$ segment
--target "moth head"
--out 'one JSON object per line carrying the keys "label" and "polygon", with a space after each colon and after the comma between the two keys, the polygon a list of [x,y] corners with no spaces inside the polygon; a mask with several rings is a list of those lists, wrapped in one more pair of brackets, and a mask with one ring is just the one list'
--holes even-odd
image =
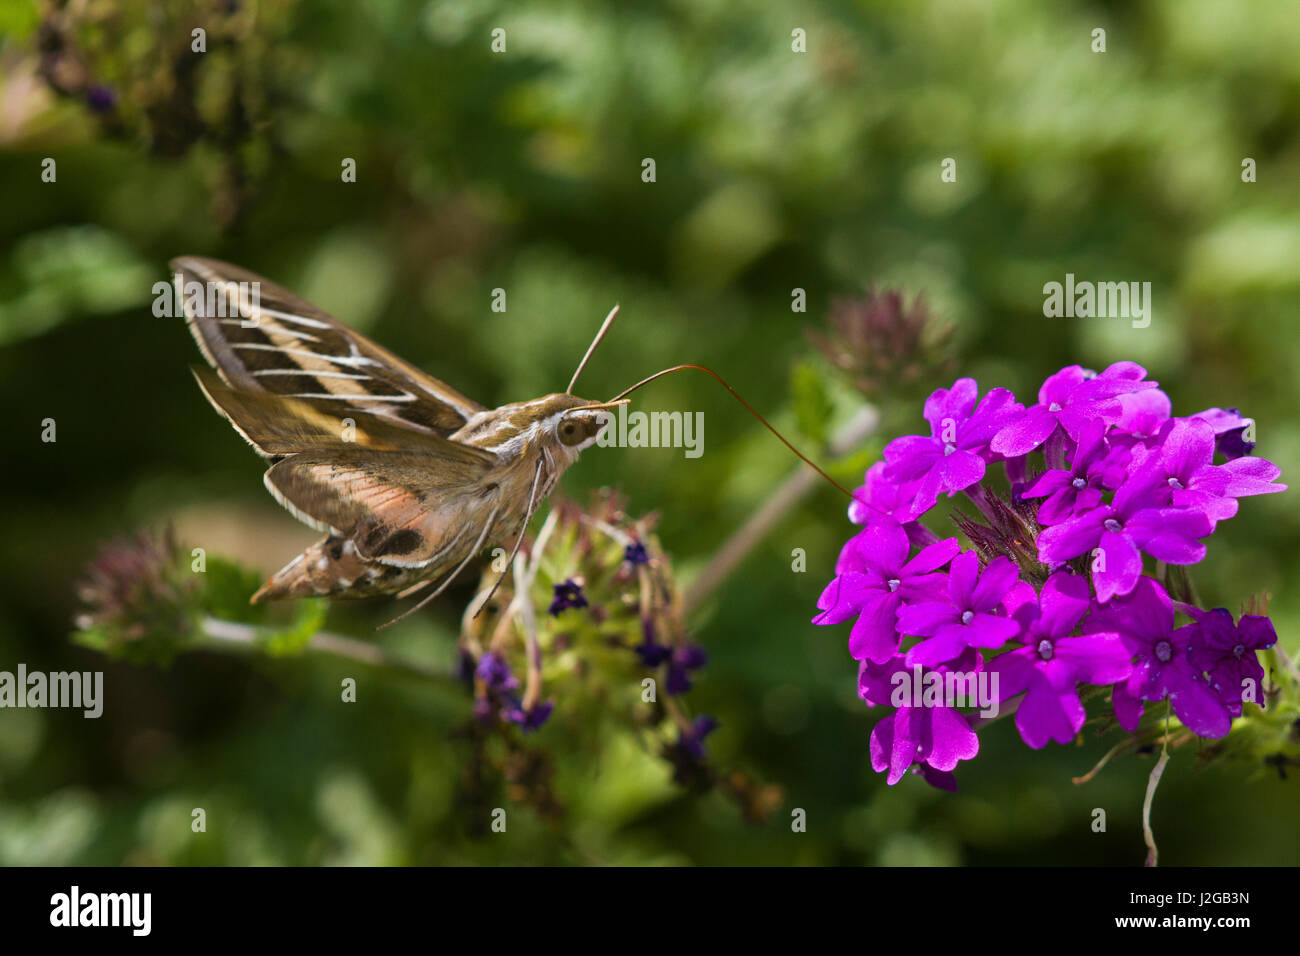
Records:
{"label": "moth head", "polygon": [[582,402],[557,414],[553,423],[553,436],[561,447],[571,452],[575,455],[596,442],[611,419],[611,410],[621,404],[626,404],[626,400],[615,403],[592,403]]}

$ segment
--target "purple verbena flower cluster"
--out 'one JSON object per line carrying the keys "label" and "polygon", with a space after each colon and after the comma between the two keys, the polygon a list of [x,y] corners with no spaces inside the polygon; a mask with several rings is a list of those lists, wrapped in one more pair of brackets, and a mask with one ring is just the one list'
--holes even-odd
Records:
{"label": "purple verbena flower cluster", "polygon": [[[895,707],[871,732],[870,759],[892,786],[909,771],[944,789],[955,789],[953,769],[979,752],[973,717],[947,695],[899,696],[909,681],[931,687],[992,687],[995,707],[1016,697],[1016,726],[1030,748],[1072,741],[1087,717],[1079,692],[1109,687],[1116,720],[1126,731],[1136,730],[1146,702],[1167,701],[1177,719],[1200,737],[1223,738],[1246,702],[1262,703],[1263,671],[1256,654],[1277,641],[1269,618],[1176,602],[1156,577],[1144,571],[1144,557],[1173,566],[1196,564],[1206,556],[1205,539],[1237,510],[1240,497],[1283,491],[1276,465],[1252,455],[1254,423],[1231,409],[1214,408],[1186,418],[1174,417],[1168,396],[1133,362],[1118,362],[1098,374],[1073,365],[1049,377],[1027,408],[1003,387],[979,396],[977,382],[967,377],[931,394],[923,407],[930,434],[896,437],[867,472],[848,514],[862,529],[844,545],[813,622],[829,626],[853,620],[848,650],[860,662],[859,695],[869,704]],[[989,524],[953,515],[972,545],[965,551],[956,537],[941,539],[919,519],[961,491]],[[995,490],[989,466],[1004,465],[1007,491]],[[1175,611],[1192,622],[1176,627]]]}

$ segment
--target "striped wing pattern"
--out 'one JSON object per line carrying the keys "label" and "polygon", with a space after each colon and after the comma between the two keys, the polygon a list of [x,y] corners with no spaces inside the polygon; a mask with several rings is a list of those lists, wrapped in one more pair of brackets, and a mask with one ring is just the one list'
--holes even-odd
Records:
{"label": "striped wing pattern", "polygon": [[230,264],[198,257],[182,257],[171,261],[172,272],[189,326],[206,359],[232,389],[264,391],[300,400],[341,418],[354,411],[386,419],[413,430],[446,437],[456,431],[483,407],[265,278]]}
{"label": "striped wing pattern", "polygon": [[195,369],[198,384],[213,405],[271,465],[263,480],[274,497],[299,520],[327,533],[327,537],[281,569],[253,599],[309,595],[356,596],[389,593],[436,576],[469,557],[493,529],[500,511],[500,490],[483,479],[497,462],[496,454],[448,438],[484,408],[350,329],[327,314],[258,275],[216,260],[185,256],[170,263],[191,333],[216,373]]}

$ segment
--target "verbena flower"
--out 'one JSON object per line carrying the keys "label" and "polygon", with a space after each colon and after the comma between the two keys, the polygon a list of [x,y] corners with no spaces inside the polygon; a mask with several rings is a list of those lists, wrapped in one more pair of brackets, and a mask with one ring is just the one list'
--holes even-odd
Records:
{"label": "verbena flower", "polygon": [[949,563],[960,547],[956,538],[950,538],[926,548],[909,561],[910,543],[900,524],[884,517],[863,530],[846,544],[837,563],[837,574],[817,602],[823,612],[812,620],[817,624],[836,624],[857,616],[849,640],[850,654],[856,659],[884,662],[897,653],[901,637],[896,624],[897,613],[904,603],[934,599],[943,595],[947,583],[945,575],[932,573]]}
{"label": "verbena flower", "polygon": [[[997,703],[1016,707],[1016,724],[1024,741],[1034,749],[1075,739],[1087,720],[1086,699],[1109,692],[1120,727],[1137,734],[1147,702],[1167,701],[1180,723],[1201,737],[1225,737],[1246,701],[1263,702],[1263,670],[1257,655],[1277,641],[1269,618],[1248,613],[1235,623],[1227,610],[1177,606],[1193,623],[1179,627],[1170,595],[1144,565],[1144,558],[1184,567],[1203,560],[1211,533],[1238,510],[1238,498],[1284,491],[1276,464],[1250,455],[1254,423],[1233,409],[1211,409],[1186,418],[1175,417],[1168,397],[1135,363],[1119,361],[1099,374],[1071,365],[1045,380],[1035,405],[1025,408],[1005,389],[992,388],[981,401],[975,380],[964,378],[931,394],[923,410],[932,434],[897,437],[868,470],[849,510],[850,521],[865,526],[844,544],[813,621],[821,626],[853,621],[848,650],[859,663],[859,693],[869,706],[890,706],[894,679],[921,674],[997,677]],[[870,762],[892,784],[915,772],[937,787],[955,789],[954,767],[979,751],[973,726],[959,708],[902,702],[871,733]],[[972,545],[967,552],[923,523],[941,495],[960,492],[978,517],[954,507],[950,516]]]}
{"label": "verbena flower", "polygon": [[1056,565],[1085,554],[1092,554],[1093,583],[1099,600],[1104,603],[1113,597],[1130,593],[1137,584],[1142,572],[1142,553],[1175,565],[1195,564],[1204,558],[1207,547],[1199,540],[1211,534],[1214,525],[1202,510],[1191,508],[1163,507],[1163,498],[1158,489],[1143,477],[1130,475],[1116,492],[1112,503],[1099,503],[1061,523],[1045,529],[1038,539],[1039,558],[1045,564]]}
{"label": "verbena flower", "polygon": [[1192,617],[1189,661],[1199,670],[1206,672],[1208,682],[1233,717],[1241,716],[1244,701],[1263,704],[1264,669],[1258,660],[1257,652],[1272,647],[1278,639],[1272,622],[1266,617],[1245,613],[1235,625],[1231,613],[1225,607],[1205,611],[1183,604],[1182,609]]}
{"label": "verbena flower", "polygon": [[1074,738],[1087,716],[1078,694],[1079,684],[1111,684],[1129,677],[1132,669],[1132,654],[1118,637],[1110,634],[1076,635],[1077,628],[1091,606],[1091,593],[1085,578],[1064,571],[1053,574],[1037,596],[1031,587],[1022,584],[1006,599],[1012,615],[1020,624],[1019,647],[997,657],[987,664],[988,671],[999,674],[999,693],[1004,700],[1021,694],[1025,695],[1016,712],[1015,722],[1026,744],[1040,750],[1050,739],[1064,745]]}
{"label": "verbena flower", "polygon": [[1118,421],[1124,410],[1120,395],[1140,390],[1155,388],[1157,383],[1144,380],[1145,370],[1133,363],[1119,361],[1099,374],[1091,373],[1077,365],[1067,367],[1048,378],[1038,392],[1038,403],[1027,408],[1021,407],[1019,414],[992,437],[991,446],[994,452],[1009,457],[1027,454],[1043,445],[1059,427],[1073,440],[1078,441],[1085,425],[1095,418],[1109,425]]}
{"label": "verbena flower", "polygon": [[1266,460],[1243,456],[1223,465],[1214,465],[1215,439],[1212,424],[1202,419],[1189,418],[1171,421],[1160,445],[1138,458],[1139,468],[1134,477],[1137,482],[1151,485],[1158,501],[1179,507],[1200,510],[1213,525],[1238,513],[1237,497],[1284,491],[1286,486],[1273,483],[1281,470]]}
{"label": "verbena flower", "polygon": [[908,510],[915,496],[919,481],[899,482],[885,475],[889,464],[880,460],[867,469],[862,486],[855,490],[853,502],[849,506],[849,519],[856,524],[865,524],[882,517],[904,522],[908,520]]}
{"label": "verbena flower", "polygon": [[1111,448],[1105,437],[1106,424],[1100,419],[1094,419],[1083,427],[1077,449],[1069,469],[1049,469],[1022,493],[1023,498],[1046,498],[1037,509],[1037,520],[1044,525],[1058,524],[1081,512],[1087,512],[1101,502],[1103,490],[1115,490],[1122,483],[1131,452],[1123,448]]}
{"label": "verbena flower", "polygon": [[[927,780],[946,789],[956,789],[951,773],[960,761],[975,758],[979,749],[978,738],[961,712],[945,703],[934,706],[917,706],[905,703],[874,727],[870,739],[870,758],[874,770],[887,773],[887,783],[892,786],[916,766],[939,774],[932,779],[927,773]],[[859,668],[859,695],[870,706],[889,705],[902,679],[914,680],[918,674],[923,681],[929,673],[968,672],[978,670],[980,662],[975,651],[968,651],[949,666],[914,669],[899,655],[882,664],[864,661]]]}
{"label": "verbena flower", "polygon": [[1094,611],[1085,626],[1087,633],[1119,637],[1134,656],[1134,666],[1128,679],[1115,685],[1113,699],[1115,714],[1124,730],[1135,730],[1141,716],[1144,702],[1168,699],[1179,720],[1199,736],[1218,738],[1226,735],[1231,724],[1228,711],[1201,671],[1191,660],[1191,645],[1198,632],[1189,625],[1176,629],[1173,603],[1163,587],[1152,578],[1143,577],[1132,593]]}
{"label": "verbena flower", "polygon": [[994,388],[977,404],[978,387],[973,378],[957,379],[951,389],[938,389],[925,402],[924,417],[931,427],[930,436],[904,436],[891,441],[883,452],[888,467],[884,475],[897,484],[917,482],[914,498],[901,516],[906,520],[914,519],[935,505],[939,494],[945,492],[950,496],[977,483],[985,476],[986,460],[992,460],[988,441],[1023,409],[1006,388]]}
{"label": "verbena flower", "polygon": [[1020,624],[1006,614],[1001,603],[1018,579],[1018,567],[1007,557],[996,557],[981,573],[977,554],[972,550],[955,556],[947,577],[947,599],[923,602],[902,607],[898,614],[898,627],[903,633],[924,638],[906,653],[907,665],[936,666],[955,658],[967,648],[998,648],[1020,633]]}
{"label": "verbena flower", "polygon": [[1251,454],[1257,443],[1246,438],[1247,434],[1253,435],[1254,419],[1242,417],[1237,408],[1211,408],[1190,417],[1204,420],[1210,423],[1214,430],[1216,441],[1216,451],[1230,461]]}

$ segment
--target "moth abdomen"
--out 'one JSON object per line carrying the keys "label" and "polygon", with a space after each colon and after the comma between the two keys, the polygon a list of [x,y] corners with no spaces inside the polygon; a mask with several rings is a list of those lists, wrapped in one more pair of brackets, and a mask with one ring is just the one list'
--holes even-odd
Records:
{"label": "moth abdomen", "polygon": [[362,557],[351,540],[331,534],[305,550],[269,579],[251,598],[252,603],[276,599],[311,597],[358,598],[395,593],[427,577],[428,568],[409,568],[386,564]]}

